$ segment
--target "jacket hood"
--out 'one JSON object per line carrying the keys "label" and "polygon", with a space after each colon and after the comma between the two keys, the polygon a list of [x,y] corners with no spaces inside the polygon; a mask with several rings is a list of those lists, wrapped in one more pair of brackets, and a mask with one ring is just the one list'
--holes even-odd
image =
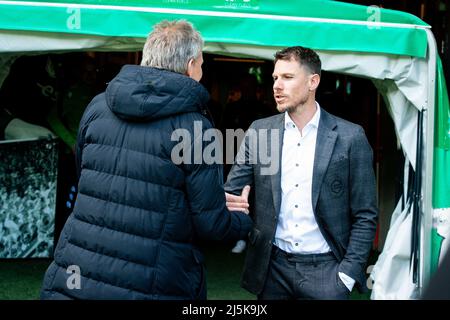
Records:
{"label": "jacket hood", "polygon": [[114,114],[125,120],[138,121],[148,121],[182,113],[193,112],[204,112],[209,98],[209,94],[201,84],[185,75],[165,70],[134,65],[125,65],[114,79],[109,84],[105,93],[108,106]]}

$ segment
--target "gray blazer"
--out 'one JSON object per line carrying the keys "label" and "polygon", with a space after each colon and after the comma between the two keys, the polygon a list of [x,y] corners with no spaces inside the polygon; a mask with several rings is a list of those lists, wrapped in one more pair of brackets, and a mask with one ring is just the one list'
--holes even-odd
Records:
{"label": "gray blazer", "polygon": [[[322,109],[318,129],[312,183],[312,201],[314,214],[321,232],[340,264],[338,269],[356,280],[356,288],[361,292],[367,292],[365,268],[375,235],[378,212],[376,197],[376,185],[372,162],[373,158],[372,151],[362,127],[334,116]],[[245,289],[257,295],[262,291],[266,277],[281,204],[281,168],[270,175],[266,174],[268,161],[252,161],[259,145],[251,142],[249,132],[259,132],[263,129],[268,129],[267,137],[271,137],[272,129],[279,132],[278,138],[268,143],[267,154],[275,154],[270,163],[277,160],[281,167],[281,161],[285,113],[253,122],[242,143],[236,159],[242,159],[233,165],[225,185],[225,191],[238,195],[246,184],[252,185],[255,193],[254,226],[249,235],[249,242],[241,284]],[[264,139],[264,135],[260,135],[257,140]]]}

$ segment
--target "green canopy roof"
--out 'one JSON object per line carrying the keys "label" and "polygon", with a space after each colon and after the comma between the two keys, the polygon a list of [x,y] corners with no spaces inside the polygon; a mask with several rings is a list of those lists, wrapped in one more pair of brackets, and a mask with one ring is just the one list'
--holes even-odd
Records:
{"label": "green canopy roof", "polygon": [[288,1],[270,0],[127,0],[91,0],[65,1],[61,0],[47,1],[33,0],[35,1],[0,1],[0,29],[82,34],[103,36],[146,37],[152,25],[163,19],[186,19],[192,22],[200,31],[206,42],[229,43],[280,47],[281,46],[302,45],[320,50],[383,53],[421,57],[426,57],[427,41],[425,29],[430,27],[417,17],[403,12],[325,0],[292,0]]}

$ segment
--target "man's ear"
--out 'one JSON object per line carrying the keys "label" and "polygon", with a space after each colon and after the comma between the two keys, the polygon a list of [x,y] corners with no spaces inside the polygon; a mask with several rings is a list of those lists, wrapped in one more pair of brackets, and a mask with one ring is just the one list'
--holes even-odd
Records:
{"label": "man's ear", "polygon": [[309,90],[311,91],[315,91],[319,85],[320,81],[320,75],[318,74],[313,74],[310,79],[310,86]]}
{"label": "man's ear", "polygon": [[194,69],[195,59],[193,58],[191,58],[188,62],[187,68],[186,75],[192,78],[192,73],[193,75]]}

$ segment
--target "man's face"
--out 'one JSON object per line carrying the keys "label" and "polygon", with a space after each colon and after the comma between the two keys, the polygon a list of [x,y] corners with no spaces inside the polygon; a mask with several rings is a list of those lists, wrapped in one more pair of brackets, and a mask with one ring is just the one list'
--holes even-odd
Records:
{"label": "man's face", "polygon": [[305,104],[308,100],[310,96],[314,94],[311,89],[315,89],[311,81],[312,75],[305,67],[300,65],[298,61],[292,59],[290,60],[278,60],[275,65],[273,75],[274,82],[273,87],[275,101],[279,112],[289,111],[290,112],[295,111],[297,107]]}
{"label": "man's face", "polygon": [[200,52],[199,56],[196,58],[192,60],[192,64],[190,65],[189,76],[193,79],[197,81],[200,81],[202,77],[203,73],[202,71],[203,57],[202,52]]}

